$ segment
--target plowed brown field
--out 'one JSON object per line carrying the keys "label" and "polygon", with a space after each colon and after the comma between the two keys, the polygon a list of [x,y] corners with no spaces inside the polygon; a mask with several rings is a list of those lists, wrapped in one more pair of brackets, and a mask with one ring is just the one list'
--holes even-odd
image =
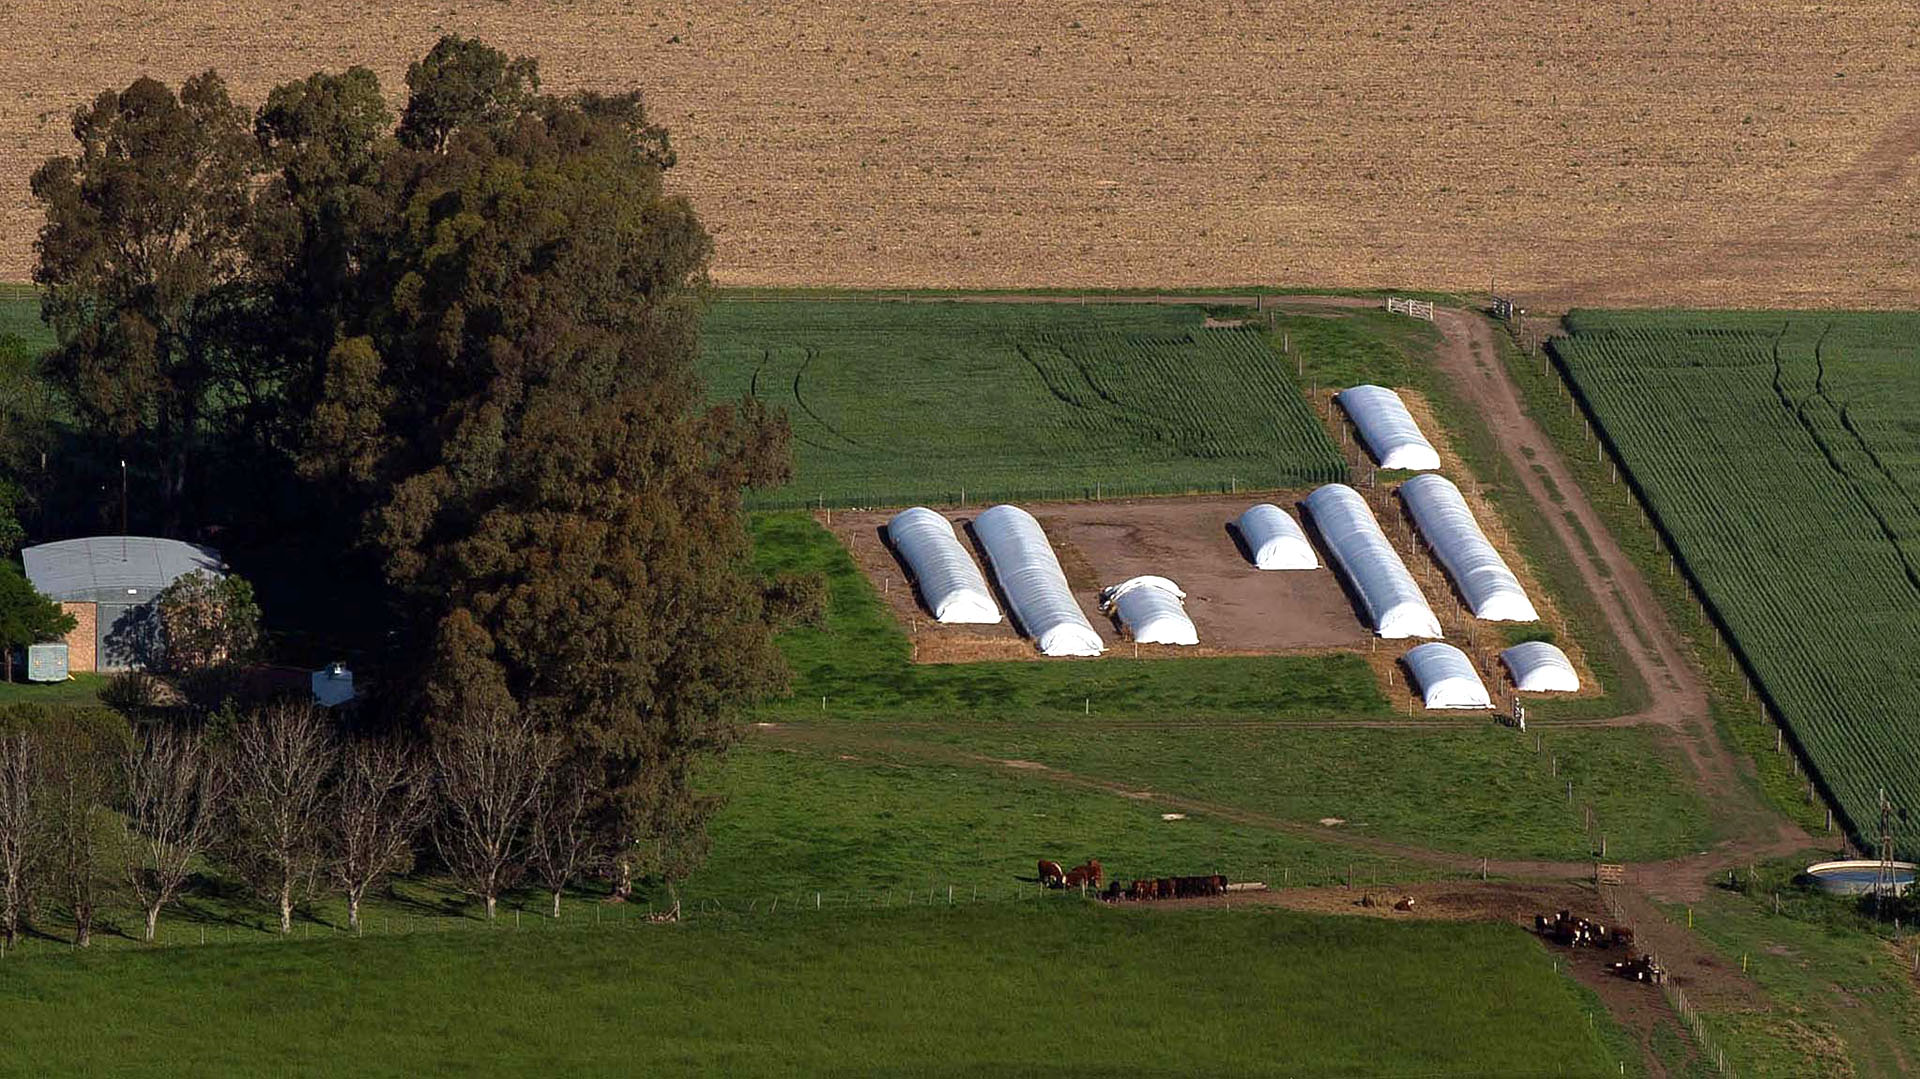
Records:
{"label": "plowed brown field", "polygon": [[1397,2],[1034,4],[987,0],[959,3],[419,3],[0,0],[0,278],[26,277],[37,223],[26,180],[38,159],[67,148],[67,116],[76,104],[143,71],[174,81],[212,65],[251,103],[282,79],[365,61],[398,93],[405,64],[445,31],[465,32],[540,58],[549,87],[644,87],[683,151],[678,177],[718,235],[717,281],[739,285],[1170,287],[1262,283],[1480,289],[1493,277],[1535,303],[1909,304],[1920,283],[1920,13],[1906,0],[1810,4],[1743,0],[1575,4],[1536,0],[1435,5]]}

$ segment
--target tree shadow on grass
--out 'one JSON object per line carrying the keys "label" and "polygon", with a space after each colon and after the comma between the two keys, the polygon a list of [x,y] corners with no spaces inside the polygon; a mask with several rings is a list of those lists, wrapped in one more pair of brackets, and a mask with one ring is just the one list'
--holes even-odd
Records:
{"label": "tree shadow on grass", "polygon": [[413,880],[396,880],[391,882],[379,893],[382,904],[424,917],[480,920],[484,921],[484,904],[470,896],[436,885]]}
{"label": "tree shadow on grass", "polygon": [[270,929],[265,911],[256,902],[251,892],[239,883],[219,878],[196,874],[182,890],[164,917],[171,916],[193,925],[247,929],[266,932]]}

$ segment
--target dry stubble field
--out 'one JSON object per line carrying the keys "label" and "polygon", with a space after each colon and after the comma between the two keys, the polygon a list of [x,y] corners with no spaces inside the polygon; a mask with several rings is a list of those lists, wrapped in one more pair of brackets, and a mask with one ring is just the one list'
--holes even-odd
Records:
{"label": "dry stubble field", "polygon": [[0,25],[11,43],[0,63],[0,279],[27,277],[36,218],[26,181],[37,160],[67,147],[66,119],[76,104],[143,71],[174,81],[212,65],[251,103],[276,81],[365,61],[397,95],[405,65],[444,31],[467,32],[539,58],[552,88],[643,86],[683,152],[678,176],[719,237],[716,280],[731,285],[1168,287],[1259,283],[1483,289],[1491,275],[1537,304],[1889,305],[1909,302],[1920,279],[1911,256],[1920,235],[1920,11],[1895,0],[1809,4],[1733,0],[1577,5],[1551,2],[1110,4],[938,3],[357,3],[0,0]]}

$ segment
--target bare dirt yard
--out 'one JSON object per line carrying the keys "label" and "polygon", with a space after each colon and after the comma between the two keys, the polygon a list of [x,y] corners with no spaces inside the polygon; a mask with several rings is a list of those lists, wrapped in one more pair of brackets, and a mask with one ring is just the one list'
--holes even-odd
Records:
{"label": "bare dirt yard", "polygon": [[0,61],[0,279],[25,279],[38,222],[26,181],[41,159],[68,149],[73,108],[146,72],[173,83],[212,66],[249,105],[280,81],[358,63],[373,68],[398,104],[406,66],[445,32],[477,35],[538,60],[550,90],[643,88],[681,157],[674,175],[716,235],[718,283],[769,286],[1159,288],[1276,283],[1516,291],[1535,309],[1564,303],[1814,307],[1907,305],[1920,284],[1912,238],[1920,229],[1920,21],[1908,0],[1714,0],[1685,4],[1571,5],[1550,0],[1412,6],[1399,0],[1031,5],[1008,0],[890,4],[850,0],[794,5],[593,0],[409,0],[359,5],[211,0],[5,0],[0,17],[12,45]]}
{"label": "bare dirt yard", "polygon": [[[1132,651],[1113,619],[1098,610],[1100,589],[1141,574],[1170,577],[1187,592],[1186,607],[1202,640],[1198,647],[1140,645],[1141,656],[1243,654],[1368,648],[1371,635],[1333,571],[1324,564],[1313,571],[1258,571],[1246,559],[1227,525],[1255,501],[1273,501],[1292,511],[1303,492],[1265,493],[1236,496],[1140,499],[1079,503],[1027,503],[1046,531],[1083,611],[1111,648]],[[994,626],[935,625],[907,582],[905,568],[885,543],[884,528],[889,512],[835,512],[820,518],[847,546],[914,640],[917,661],[951,662],[998,658],[1035,658],[1034,647],[1007,623]],[[943,508],[991,582],[990,566],[966,529],[976,510]]]}

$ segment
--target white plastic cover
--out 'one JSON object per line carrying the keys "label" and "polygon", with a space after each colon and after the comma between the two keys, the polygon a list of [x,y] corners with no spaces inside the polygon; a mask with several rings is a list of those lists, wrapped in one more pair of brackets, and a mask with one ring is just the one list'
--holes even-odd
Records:
{"label": "white plastic cover", "polygon": [[1443,637],[1437,618],[1419,588],[1380,528],[1370,508],[1356,491],[1342,484],[1328,484],[1312,492],[1303,503],[1331,553],[1332,559],[1359,597],[1381,638]]}
{"label": "white plastic cover", "polygon": [[1269,502],[1251,506],[1235,522],[1256,568],[1263,570],[1318,569],[1317,556],[1300,525],[1284,511]]}
{"label": "white plastic cover", "polygon": [[1102,594],[1102,609],[1117,614],[1136,642],[1175,645],[1197,645],[1197,631],[1182,603],[1186,594],[1172,581],[1163,577],[1147,575],[1135,577],[1106,589]]}
{"label": "white plastic cover", "polygon": [[941,514],[923,507],[913,507],[896,514],[887,524],[888,538],[913,575],[923,600],[936,620],[942,623],[989,624],[1001,622],[1002,616],[977,565],[959,541],[951,523]]}
{"label": "white plastic cover", "polygon": [[1430,474],[1409,478],[1398,490],[1422,535],[1430,544],[1437,559],[1455,583],[1476,617],[1486,620],[1529,622],[1539,618],[1524,589],[1480,528],[1456,485],[1441,475]]}
{"label": "white plastic cover", "polygon": [[1518,689],[1523,692],[1576,692],[1580,689],[1578,675],[1565,653],[1555,645],[1542,641],[1531,641],[1514,645],[1501,653],[1502,660],[1508,668]]}
{"label": "white plastic cover", "polygon": [[1415,683],[1423,693],[1425,707],[1429,709],[1488,709],[1493,706],[1487,689],[1467,656],[1455,646],[1439,641],[1414,647],[1405,654],[1404,659]]}
{"label": "white plastic cover", "polygon": [[1437,452],[1424,437],[1398,394],[1388,388],[1372,385],[1361,385],[1342,391],[1336,398],[1354,422],[1361,438],[1382,468],[1402,470],[1434,470],[1442,467]]}
{"label": "white plastic cover", "polygon": [[987,554],[994,573],[1020,627],[1035,641],[1040,653],[1051,656],[1094,656],[1103,653],[1105,645],[1075,600],[1057,558],[1037,521],[1025,511],[1013,505],[996,505],[976,516],[973,529]]}

